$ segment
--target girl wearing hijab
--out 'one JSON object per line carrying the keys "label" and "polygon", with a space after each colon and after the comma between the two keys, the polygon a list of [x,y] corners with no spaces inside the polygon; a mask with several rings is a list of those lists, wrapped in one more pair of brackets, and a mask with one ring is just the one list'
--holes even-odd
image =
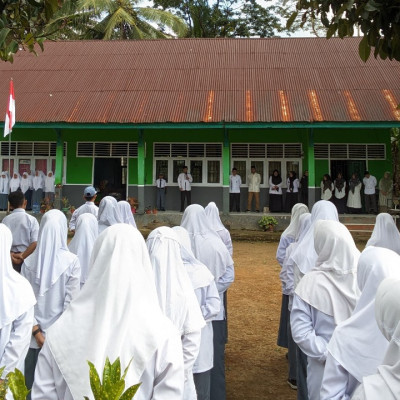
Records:
{"label": "girl wearing hijab", "polygon": [[81,289],[85,283],[89,274],[89,267],[90,259],[94,243],[98,235],[98,225],[97,218],[93,214],[85,213],[78,216],[76,227],[75,234],[68,247],[72,253],[78,256],[81,268],[80,285]]}
{"label": "girl wearing hijab", "polygon": [[11,262],[10,253],[12,242],[12,234],[8,227],[4,224],[0,224],[0,366],[6,366],[0,379],[5,379],[7,374],[17,368],[21,371],[24,371],[24,360],[28,351],[32,333],[32,329],[34,317],[34,305],[36,302],[34,294],[29,282],[13,269]]}
{"label": "girl wearing hijab", "polygon": [[20,174],[16,171],[14,171],[12,178],[11,178],[9,183],[10,187],[10,193],[15,191],[20,190],[20,186],[21,180]]}
{"label": "girl wearing hijab", "polygon": [[148,237],[146,242],[151,261],[159,304],[164,315],[169,318],[180,333],[181,337],[185,371],[184,400],[194,400],[197,398],[193,378],[193,374],[192,369],[198,355],[200,347],[201,335],[201,329],[206,325],[203,317],[188,275],[181,258],[181,251],[179,241],[174,231],[168,227],[161,227],[152,231]]}
{"label": "girl wearing hijab", "polygon": [[269,179],[269,208],[270,212],[282,212],[282,184],[283,182],[278,170],[274,170],[272,174]]}
{"label": "girl wearing hijab", "polygon": [[227,248],[231,256],[233,255],[233,247],[230,233],[225,227],[221,221],[218,208],[214,202],[210,202],[205,208],[205,212],[208,218],[210,225],[219,236]]}
{"label": "girl wearing hijab", "polygon": [[308,207],[308,186],[309,188],[308,181],[308,177],[309,173],[308,170],[305,170],[301,179],[300,180],[300,199],[301,203],[306,204]]}
{"label": "girl wearing hijab", "polygon": [[127,201],[119,201],[117,204],[118,210],[120,214],[121,218],[121,222],[132,225],[135,228],[137,228],[133,215],[132,211],[131,206]]}
{"label": "girl wearing hijab", "polygon": [[392,251],[381,248],[369,247],[363,251],[358,262],[357,277],[358,284],[361,294],[351,317],[337,326],[328,345],[328,352],[321,389],[321,400],[330,399],[349,399],[358,385],[362,382],[362,377],[375,373],[377,368],[381,364],[388,345],[387,341],[380,331],[375,319],[375,298],[378,287],[384,279],[390,277],[400,279],[400,256]]}
{"label": "girl wearing hijab", "polygon": [[356,390],[351,400],[365,400],[369,399],[374,400],[398,400],[400,397],[400,298],[399,294],[400,290],[400,280],[393,278],[386,278],[380,285],[377,291],[375,302],[375,316],[377,324],[380,330],[389,343],[382,363],[377,368],[376,374],[363,377],[362,383]]}
{"label": "girl wearing hijab", "polygon": [[337,208],[338,212],[338,214],[345,214],[346,198],[345,200],[346,194],[346,182],[341,172],[339,172],[334,182],[334,202]]}
{"label": "girl wearing hijab", "polygon": [[329,174],[325,174],[321,182],[321,200],[331,200],[334,188],[334,186],[332,182],[332,180]]}
{"label": "girl wearing hijab", "polygon": [[341,223],[334,221],[319,221],[315,223],[314,238],[315,251],[318,256],[315,266],[311,271],[305,274],[296,288],[293,303],[290,319],[293,338],[302,351],[307,355],[307,381],[308,393],[310,400],[319,400],[324,368],[327,352],[327,345],[337,325],[350,317],[359,296],[356,277],[358,259],[360,254],[348,229]]}
{"label": "girl wearing hijab", "polygon": [[61,315],[79,291],[81,270],[78,257],[69,251],[67,245],[67,220],[64,214],[58,210],[51,210],[44,214],[40,224],[38,239],[35,251],[25,259],[20,272],[31,284],[37,300],[34,313],[35,322],[29,350],[25,363],[25,375],[27,387],[32,387],[37,358],[44,343],[47,330]]}
{"label": "girl wearing hijab", "polygon": [[362,184],[356,173],[353,173],[351,178],[349,181],[349,187],[347,203],[347,209],[348,207],[350,213],[354,214],[358,214],[361,213],[362,207],[361,198],[361,194],[360,194],[362,186]]}
{"label": "girl wearing hijab", "polygon": [[374,229],[371,236],[366,245],[366,247],[370,246],[381,247],[389,249],[400,255],[400,234],[393,220],[392,216],[386,213],[380,213],[376,218]]}
{"label": "girl wearing hijab", "polygon": [[105,196],[101,201],[99,205],[98,216],[98,234],[102,233],[108,227],[118,223],[122,223],[122,219],[117,205],[117,201],[114,197],[110,196]]}
{"label": "girl wearing hijab", "polygon": [[379,208],[380,212],[387,212],[390,207],[391,209],[392,205],[393,180],[390,175],[391,175],[389,171],[385,171],[383,178],[380,179],[379,184]]}
{"label": "girl wearing hijab", "polygon": [[169,319],[164,316],[158,304],[150,260],[144,240],[139,231],[126,224],[116,224],[104,231],[96,240],[90,264],[90,274],[82,290],[55,324],[49,329],[44,347],[39,357],[31,399],[64,400],[83,399],[85,395],[92,399],[87,360],[92,362],[98,371],[102,371],[107,357],[113,362],[119,357],[122,370],[131,362],[125,378],[126,387],[142,382],[134,400],[155,400],[160,399],[181,400],[183,395],[183,359],[180,335]]}
{"label": "girl wearing hijab", "polygon": [[218,315],[220,308],[220,298],[212,275],[205,265],[196,259],[191,249],[190,237],[184,227],[176,226],[172,228],[177,235],[181,248],[181,256],[202,312],[203,317],[206,322],[206,326],[202,328],[200,348],[198,356],[193,367],[193,373],[197,396],[197,400],[208,400],[210,397],[210,373],[213,366],[213,331],[211,321]]}
{"label": "girl wearing hijab", "polygon": [[233,261],[226,247],[216,232],[214,232],[208,222],[204,209],[199,205],[195,204],[187,207],[182,218],[181,225],[188,231],[191,241],[192,249],[194,254],[197,259],[207,266],[213,276],[220,296],[221,304],[220,312],[217,317],[212,323],[213,327],[214,357],[214,366],[211,372],[211,379],[210,400],[225,400],[226,396],[225,371],[225,348],[227,332],[226,317],[225,308],[223,302],[224,294],[234,280],[234,270]]}
{"label": "girl wearing hijab", "polygon": [[289,176],[287,179],[287,189],[286,193],[285,210],[286,212],[290,213],[294,205],[299,202],[299,181],[295,172],[296,171],[291,171],[289,172]]}
{"label": "girl wearing hijab", "polygon": [[29,207],[31,200],[31,189],[30,191],[31,184],[31,180],[29,175],[28,172],[24,172],[22,175],[22,177],[20,182],[20,186],[21,190],[24,195],[25,199],[27,200],[27,204],[26,209],[27,209],[31,208]]}
{"label": "girl wearing hijab", "polygon": [[44,180],[44,185],[45,197],[49,199],[50,203],[53,203],[55,198],[55,179],[54,175],[52,171],[49,171],[46,176]]}
{"label": "girl wearing hijab", "polygon": [[0,210],[4,211],[8,209],[8,203],[9,185],[9,181],[8,172],[4,170],[1,174],[0,179]]}
{"label": "girl wearing hijab", "polygon": [[32,207],[33,205],[37,205],[40,207],[41,202],[43,198],[44,180],[44,175],[42,171],[37,170],[35,171],[35,175],[33,178],[33,184],[32,203]]}

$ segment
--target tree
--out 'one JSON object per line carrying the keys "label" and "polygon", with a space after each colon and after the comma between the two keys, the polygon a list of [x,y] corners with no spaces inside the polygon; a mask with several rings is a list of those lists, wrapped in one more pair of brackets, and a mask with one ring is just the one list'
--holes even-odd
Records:
{"label": "tree", "polygon": [[329,38],[336,34],[341,38],[354,35],[355,30],[360,29],[363,35],[359,45],[359,53],[362,60],[367,61],[373,47],[375,58],[380,57],[380,58],[400,61],[400,2],[395,0],[297,0],[297,11],[293,12],[286,25],[289,29],[300,12],[303,23],[311,19],[319,19],[327,29],[326,37]]}

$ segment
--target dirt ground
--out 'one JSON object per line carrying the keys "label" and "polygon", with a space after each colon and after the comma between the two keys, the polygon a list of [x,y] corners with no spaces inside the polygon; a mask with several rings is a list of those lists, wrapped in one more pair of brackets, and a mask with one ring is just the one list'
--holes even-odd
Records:
{"label": "dirt ground", "polygon": [[287,386],[287,361],[285,357],[286,350],[277,346],[276,342],[280,316],[281,296],[281,288],[279,278],[280,267],[275,258],[278,243],[235,241],[234,245],[235,281],[228,292],[228,321],[229,337],[226,349],[227,400],[234,400],[273,400],[296,400],[296,391]]}

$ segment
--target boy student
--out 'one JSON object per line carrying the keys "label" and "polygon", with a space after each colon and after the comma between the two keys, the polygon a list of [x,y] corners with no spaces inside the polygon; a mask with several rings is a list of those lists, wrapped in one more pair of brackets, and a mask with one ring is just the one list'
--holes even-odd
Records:
{"label": "boy student", "polygon": [[35,250],[37,243],[39,229],[39,225],[36,218],[26,213],[25,210],[27,203],[23,193],[20,190],[9,194],[8,199],[10,206],[13,210],[11,214],[5,217],[2,222],[4,224],[11,230],[13,238],[11,250],[11,257],[14,269],[18,272],[20,272],[23,261],[27,257]]}
{"label": "boy student", "polygon": [[179,190],[181,191],[181,200],[180,211],[183,212],[184,210],[184,205],[185,199],[186,197],[187,206],[191,205],[191,184],[193,181],[193,179],[190,173],[188,173],[188,167],[184,166],[182,170],[182,173],[179,174],[178,179]]}
{"label": "boy student", "polygon": [[78,216],[85,213],[89,213],[93,214],[97,219],[98,213],[98,208],[95,204],[96,194],[97,192],[93,186],[89,186],[84,189],[83,197],[87,202],[75,210],[71,217],[69,224],[69,230],[74,231],[76,227],[76,223]]}
{"label": "boy student", "polygon": [[156,181],[157,193],[157,200],[156,205],[157,203],[157,209],[160,211],[165,211],[165,203],[166,187],[167,183],[162,172],[159,172],[159,177]]}

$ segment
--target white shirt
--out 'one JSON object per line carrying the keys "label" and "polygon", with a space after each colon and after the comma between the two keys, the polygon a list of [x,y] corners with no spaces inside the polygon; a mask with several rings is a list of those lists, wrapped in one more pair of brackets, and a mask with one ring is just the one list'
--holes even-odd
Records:
{"label": "white shirt", "polygon": [[232,193],[240,193],[240,187],[242,183],[242,181],[240,175],[230,175],[230,187],[229,192]]}
{"label": "white shirt", "polygon": [[288,177],[287,182],[287,191],[288,193],[298,193],[300,184],[299,185],[299,180],[296,178],[293,182],[293,188],[292,192],[290,190],[290,180]]}
{"label": "white shirt", "polygon": [[[335,196],[337,199],[341,199],[345,197],[346,195],[346,183],[344,180],[344,185],[340,192],[339,190],[335,184],[334,182],[334,192]],[[335,181],[336,183],[336,180]]]}
{"label": "white shirt", "polygon": [[30,244],[38,240],[39,224],[37,220],[33,217],[25,212],[24,208],[19,208],[14,210],[11,214],[5,217],[2,222],[12,231],[13,241],[11,251],[16,252],[24,252]]}
{"label": "white shirt", "polygon": [[159,188],[164,188],[166,187],[166,183],[167,184],[165,179],[160,179],[160,178],[156,180],[156,187]]}
{"label": "white shirt", "polygon": [[98,213],[98,207],[91,201],[86,201],[86,203],[81,206],[77,209],[74,212],[71,217],[69,224],[69,229],[71,230],[75,230],[76,226],[76,221],[79,215],[86,213],[90,213],[94,215],[97,219]]}
{"label": "white shirt", "polygon": [[320,185],[321,189],[321,200],[327,200],[327,201],[331,199],[333,194],[334,186],[332,182],[329,189],[329,186],[324,192],[324,183],[322,180]]}
{"label": "white shirt", "polygon": [[248,191],[251,192],[260,192],[260,188],[261,178],[260,174],[259,174],[255,172],[254,174],[252,173],[248,175]]}
{"label": "white shirt", "polygon": [[364,189],[364,193],[368,195],[376,194],[375,193],[375,188],[377,184],[377,181],[375,177],[371,175],[370,176],[369,178],[365,177],[363,179]]}
{"label": "white shirt", "polygon": [[191,191],[191,184],[193,181],[193,179],[190,173],[186,173],[186,174],[182,172],[182,173],[179,174],[178,179],[178,184],[180,189],[186,191]]}

